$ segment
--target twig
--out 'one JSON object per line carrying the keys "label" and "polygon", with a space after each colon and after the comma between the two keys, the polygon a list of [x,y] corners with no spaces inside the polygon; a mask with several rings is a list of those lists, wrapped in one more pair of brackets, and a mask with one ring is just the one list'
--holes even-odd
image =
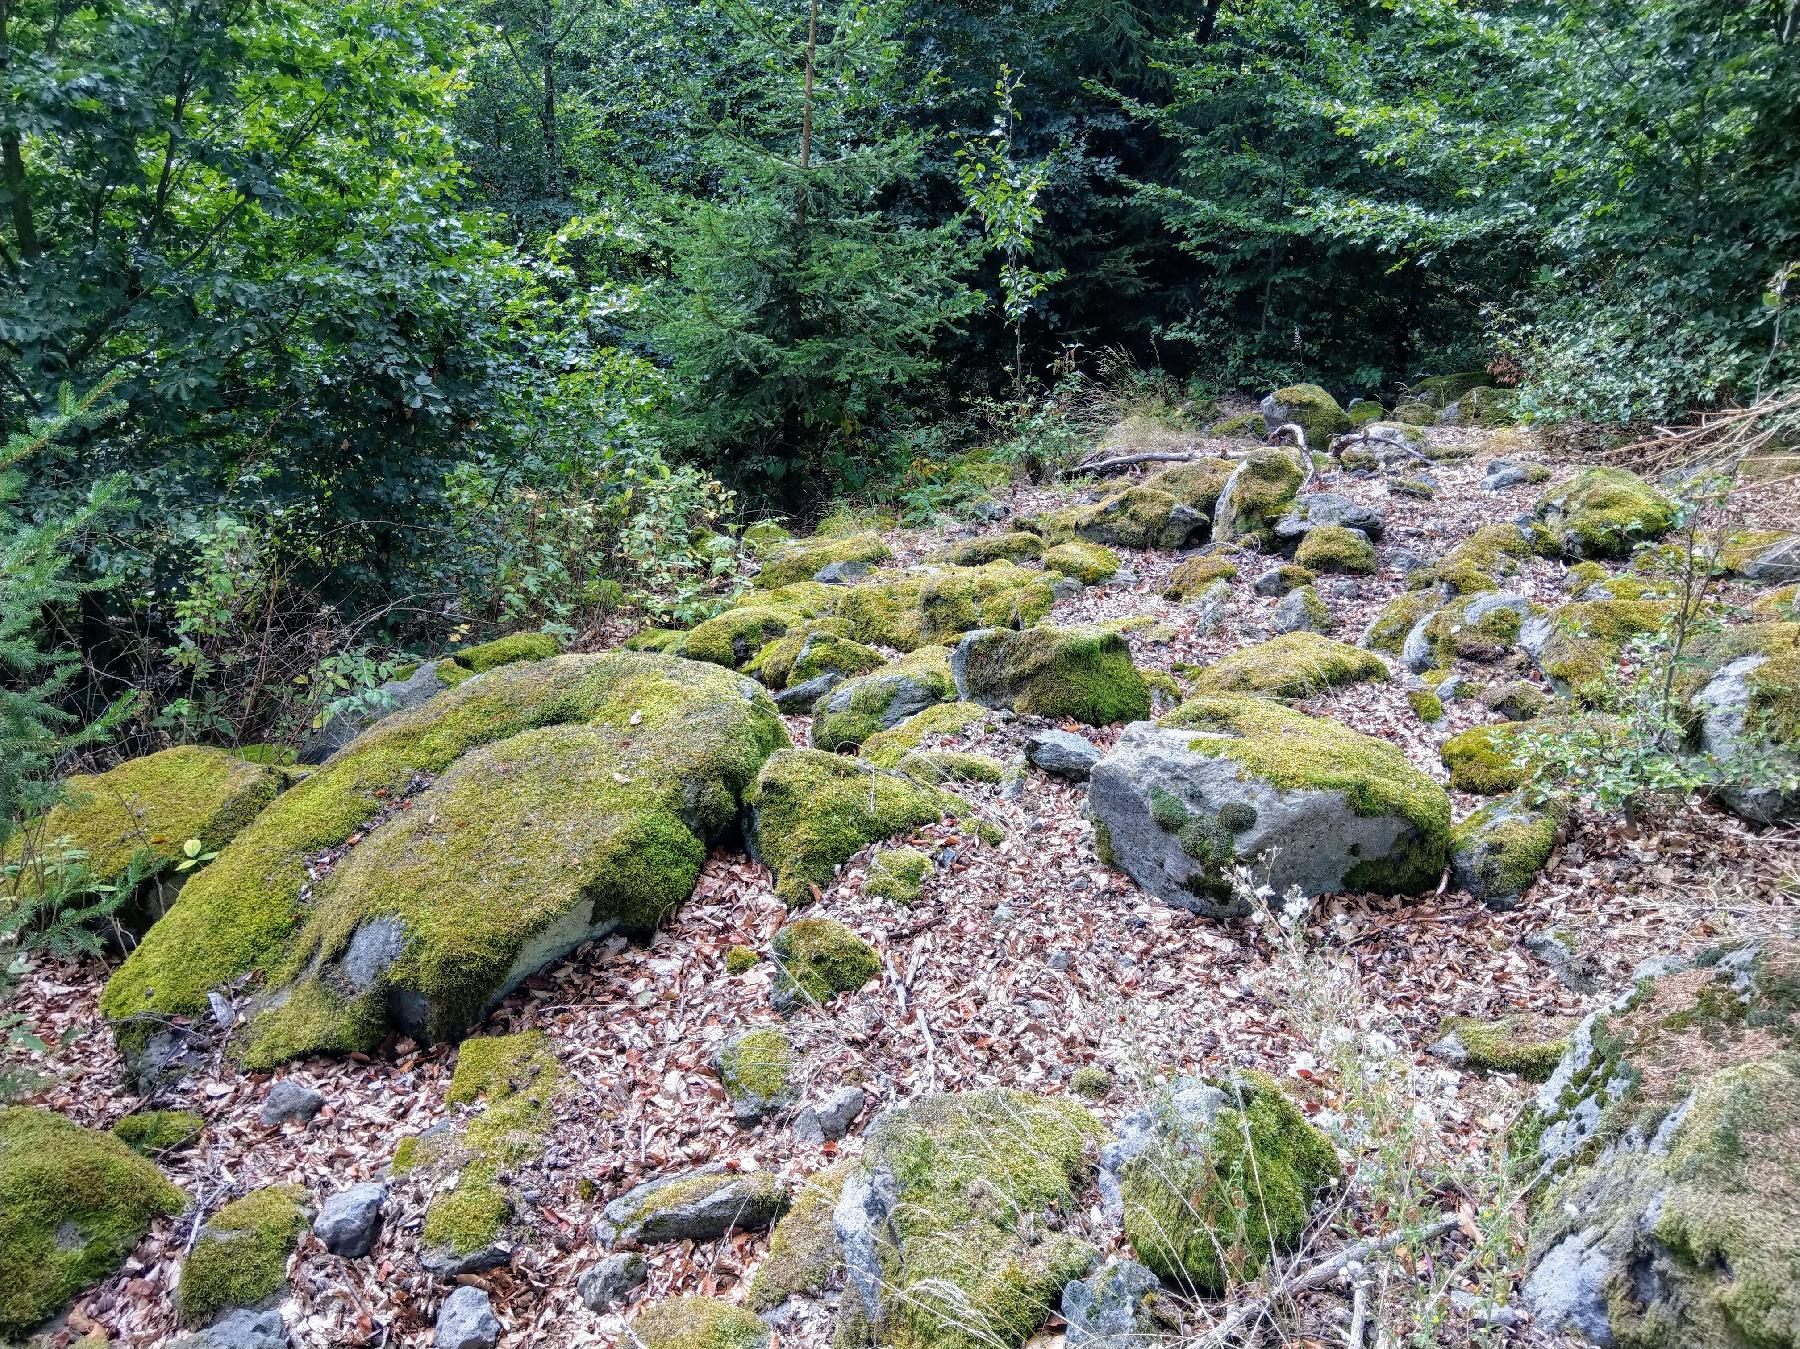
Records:
{"label": "twig", "polygon": [[1144,463],[1185,462],[1195,462],[1203,456],[1192,452],[1175,452],[1161,451],[1119,456],[1106,459],[1085,461],[1075,465],[1066,471],[1070,474],[1084,474],[1101,472]]}
{"label": "twig", "polygon": [[1368,1297],[1368,1282],[1359,1279],[1353,1286],[1353,1299],[1351,1319],[1348,1335],[1348,1344],[1351,1349],[1363,1349],[1367,1333]]}

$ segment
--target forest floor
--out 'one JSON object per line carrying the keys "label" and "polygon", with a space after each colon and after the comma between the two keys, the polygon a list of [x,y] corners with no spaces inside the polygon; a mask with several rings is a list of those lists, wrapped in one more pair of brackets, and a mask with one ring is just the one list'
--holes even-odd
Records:
{"label": "forest floor", "polygon": [[[1314,1113],[1348,1109],[1320,1058],[1310,989],[1296,986],[1285,936],[1271,924],[1214,922],[1164,905],[1096,861],[1080,789],[1032,770],[1019,796],[975,784],[957,789],[1007,835],[994,847],[944,824],[913,838],[945,862],[910,909],[863,895],[866,854],[846,866],[815,908],[863,934],[885,957],[886,978],[787,1023],[803,1053],[803,1098],[859,1082],[881,1107],[932,1089],[1002,1086],[1058,1093],[1078,1066],[1103,1065],[1119,1083],[1095,1108],[1110,1121],[1142,1102],[1142,1086],[1171,1072],[1258,1068],[1275,1075]],[[1349,1030],[1395,1044],[1391,1087],[1418,1128],[1416,1166],[1426,1188],[1494,1167],[1509,1117],[1531,1089],[1516,1079],[1459,1072],[1426,1053],[1444,1016],[1529,1011],[1570,1019],[1625,982],[1637,961],[1795,914],[1797,834],[1757,828],[1700,804],[1634,824],[1581,817],[1518,909],[1497,913],[1453,889],[1418,901],[1353,896],[1321,901],[1306,931],[1309,969],[1347,971],[1337,1010]],[[540,1199],[512,1266],[466,1279],[491,1291],[510,1346],[629,1344],[618,1322],[582,1308],[575,1280],[596,1257],[590,1231],[599,1207],[645,1177],[713,1160],[799,1179],[857,1143],[804,1148],[781,1121],[740,1129],[709,1063],[714,1046],[747,1023],[773,1023],[766,965],[727,977],[724,952],[735,943],[763,949],[787,916],[766,869],[737,853],[715,853],[693,897],[647,945],[597,942],[534,978],[492,1017],[487,1031],[546,1030],[572,1079],[545,1154],[520,1184]],[[456,1050],[397,1041],[373,1056],[301,1062],[286,1073],[320,1091],[327,1106],[312,1124],[265,1129],[256,1116],[269,1081],[219,1064],[155,1106],[193,1108],[208,1120],[203,1142],[165,1165],[206,1211],[256,1185],[298,1181],[318,1196],[384,1174],[399,1139],[438,1122]],[[291,1266],[287,1326],[298,1345],[425,1345],[448,1282],[421,1274],[417,1258],[425,1181],[401,1180],[373,1257],[346,1262],[306,1235]],[[1518,432],[1435,431],[1473,444],[1473,457],[1437,464],[1434,500],[1390,496],[1381,479],[1329,474],[1317,485],[1367,501],[1387,516],[1382,568],[1353,600],[1329,599],[1347,640],[1406,582],[1387,558],[1403,547],[1435,557],[1481,525],[1528,512],[1542,487],[1478,488],[1488,458],[1534,452]],[[94,962],[39,967],[18,1007],[54,1045],[39,1066],[53,1079],[34,1099],[102,1127],[140,1106],[95,1005],[105,968]],[[1210,636],[1195,632],[1193,609],[1160,594],[1177,554],[1125,554],[1129,575],[1057,603],[1052,622],[1145,619],[1127,637],[1143,668],[1199,664],[1268,636],[1274,604],[1239,579],[1226,618]],[[175,1333],[172,1288],[199,1217],[162,1220],[122,1273],[78,1301],[68,1328],[144,1345]],[[1399,746],[1416,765],[1443,780],[1437,745],[1491,715],[1477,700],[1452,701],[1438,724],[1420,722],[1398,681],[1352,686],[1304,706]],[[767,1234],[739,1234],[713,1243],[656,1248],[641,1301],[697,1291],[732,1297],[765,1249]],[[1526,938],[1549,929],[1573,935],[1589,993],[1527,949]],[[1745,496],[1746,527],[1792,527],[1800,506],[1791,485]],[[957,738],[953,745],[1015,760],[1034,722],[1020,717]],[[963,526],[889,536],[901,560],[918,560],[978,530]],[[1532,561],[1517,586],[1545,604],[1558,602],[1561,564]],[[1345,1211],[1318,1247],[1380,1229],[1380,1214]],[[1298,1316],[1323,1336],[1345,1300],[1333,1291]],[[1065,503],[1066,493],[1021,487],[1009,504],[1019,512]],[[1465,1342],[1476,1332],[1448,1321],[1439,1343]],[[1500,1333],[1509,1343],[1544,1343],[1525,1325]],[[1437,1259],[1457,1258],[1459,1233]]]}

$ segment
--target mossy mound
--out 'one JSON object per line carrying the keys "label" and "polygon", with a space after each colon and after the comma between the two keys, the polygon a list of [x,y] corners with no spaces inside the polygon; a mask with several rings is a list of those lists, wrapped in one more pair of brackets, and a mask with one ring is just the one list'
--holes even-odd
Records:
{"label": "mossy mound", "polygon": [[1274,449],[1253,453],[1238,463],[1216,505],[1212,541],[1223,544],[1249,538],[1266,543],[1273,538],[1273,525],[1291,509],[1304,476],[1303,469],[1293,456]]}
{"label": "mossy mound", "polygon": [[815,750],[790,750],[769,758],[748,797],[752,839],[759,855],[776,873],[776,892],[792,906],[808,901],[814,887],[827,886],[840,865],[867,844],[900,834],[965,809],[959,799],[895,773],[880,770],[854,760]]}
{"label": "mossy mound", "polygon": [[1248,1074],[1209,1084],[1183,1078],[1152,1104],[1143,1147],[1118,1172],[1125,1231],[1139,1259],[1168,1283],[1207,1297],[1221,1296],[1255,1276],[1274,1252],[1292,1249],[1305,1229],[1316,1193],[1339,1178],[1339,1166],[1333,1146],[1266,1075]]}
{"label": "mossy mound", "polygon": [[1800,1114],[1800,949],[1789,939],[1718,949],[1644,973],[1628,993],[1578,1026],[1566,1053],[1519,1127],[1518,1136],[1558,1178],[1534,1210],[1525,1296],[1543,1330],[1609,1334],[1616,1345],[1740,1349],[1746,1345],[1793,1346],[1800,1319]]}
{"label": "mossy mound", "polygon": [[1534,1015],[1519,1014],[1490,1019],[1457,1016],[1444,1019],[1439,1026],[1440,1039],[1433,1051],[1455,1062],[1477,1070],[1515,1074],[1535,1083],[1547,1080],[1569,1047],[1566,1024],[1553,1027]]}
{"label": "mossy mound", "polygon": [[633,1322],[631,1328],[635,1340],[646,1349],[763,1349],[770,1342],[770,1328],[749,1310],[714,1297],[688,1296],[658,1303],[650,1307]]}
{"label": "mossy mound", "polygon": [[1454,872],[1457,883],[1474,897],[1497,909],[1513,908],[1548,862],[1559,834],[1559,812],[1551,809],[1529,809],[1518,797],[1509,797],[1483,807],[1455,828],[1452,839]]}
{"label": "mossy mound", "polygon": [[1170,494],[1178,502],[1204,514],[1210,515],[1236,468],[1235,460],[1226,458],[1213,458],[1172,464],[1145,478],[1145,486]]}
{"label": "mossy mound", "polygon": [[969,1349],[1023,1344],[1054,1312],[1064,1284],[1084,1272],[1096,1256],[1091,1247],[1054,1229],[1057,1216],[1067,1210],[1088,1171],[1087,1154],[1102,1132],[1098,1119],[1068,1097],[1046,1099],[1008,1090],[929,1096],[881,1116],[869,1133],[861,1162],[846,1182],[837,1216],[857,1222],[855,1230],[839,1229],[848,1263],[848,1285],[839,1322],[840,1344],[873,1343],[901,1349]]}
{"label": "mossy mound", "polygon": [[744,527],[740,536],[745,547],[758,556],[766,554],[792,542],[794,537],[789,530],[777,520],[767,519],[754,522]]}
{"label": "mossy mound", "polygon": [[1450,595],[1471,595],[1500,588],[1503,580],[1517,572],[1521,560],[1532,555],[1533,542],[1517,525],[1493,524],[1481,527],[1432,566],[1413,572],[1408,578],[1408,587],[1413,591],[1440,584]]}
{"label": "mossy mound", "polygon": [[833,563],[861,563],[873,565],[892,560],[892,552],[877,533],[850,533],[836,536],[820,536],[778,547],[768,553],[756,581],[758,590],[771,590],[811,580],[818,571]]}
{"label": "mossy mound", "polygon": [[1355,398],[1347,405],[1346,412],[1355,428],[1386,419],[1388,411],[1378,402],[1363,398]]}
{"label": "mossy mound", "polygon": [[897,768],[901,761],[934,737],[961,735],[991,716],[990,710],[972,702],[954,701],[935,704],[909,717],[892,728],[870,736],[862,743],[861,758],[880,768]]}
{"label": "mossy mound", "polygon": [[1414,400],[1403,402],[1397,405],[1390,415],[1389,420],[1405,425],[1421,427],[1429,427],[1435,424],[1437,419],[1437,412],[1431,405],[1421,401]]}
{"label": "mossy mound", "polygon": [[1205,693],[1252,693],[1268,697],[1302,699],[1334,688],[1362,681],[1385,681],[1390,676],[1383,660],[1369,652],[1312,632],[1290,632],[1223,657],[1202,670],[1195,681],[1195,690]]}
{"label": "mossy mound", "polygon": [[1163,592],[1164,598],[1179,601],[1188,600],[1207,591],[1216,580],[1236,580],[1238,573],[1237,567],[1222,557],[1201,554],[1178,565],[1171,574]]}
{"label": "mossy mound", "polygon": [[911,905],[920,897],[925,881],[933,873],[934,865],[929,855],[916,848],[904,846],[883,850],[871,862],[863,887],[865,893],[903,905]]}
{"label": "mossy mound", "polygon": [[205,1130],[205,1121],[197,1112],[183,1110],[164,1110],[133,1113],[119,1120],[110,1131],[136,1152],[149,1156],[186,1147],[198,1139]]}
{"label": "mossy mound", "polygon": [[697,625],[672,650],[672,654],[736,670],[744,667],[772,641],[804,622],[803,615],[791,609],[768,604],[750,604],[729,609]]}
{"label": "mossy mound", "polygon": [[744,669],[771,689],[778,690],[803,684],[822,675],[834,674],[842,678],[852,678],[879,668],[888,659],[875,649],[843,636],[843,625],[838,619],[807,620],[764,646]]}
{"label": "mossy mound", "polygon": [[1132,661],[1129,647],[1119,634],[1096,626],[1067,627],[1045,624],[1018,631],[995,629],[971,633],[960,642],[951,661],[959,696],[986,706],[1007,707],[1023,715],[1073,719],[1094,726],[1148,717],[1151,705],[1149,688]]}
{"label": "mossy mound", "polygon": [[1527,680],[1512,680],[1484,691],[1480,698],[1485,706],[1512,721],[1530,721],[1542,715],[1550,706],[1552,699],[1541,687]]}
{"label": "mossy mound", "polygon": [[1509,425],[1518,420],[1519,395],[1517,390],[1488,386],[1477,386],[1466,393],[1456,402],[1461,424],[1491,428]]}
{"label": "mossy mound", "polygon": [[1276,390],[1263,401],[1262,412],[1267,428],[1272,431],[1282,424],[1292,423],[1301,426],[1308,449],[1323,450],[1331,437],[1352,431],[1357,424],[1331,394],[1318,385],[1309,383],[1289,386]]}
{"label": "mossy mound", "polygon": [[1445,711],[1443,703],[1439,695],[1429,689],[1415,689],[1408,692],[1408,703],[1420,721],[1431,724],[1441,720]]}
{"label": "mossy mound", "polygon": [[448,1130],[404,1139],[393,1160],[396,1174],[425,1168],[450,1182],[441,1184],[427,1206],[422,1234],[429,1264],[450,1268],[493,1247],[503,1236],[516,1207],[510,1188],[512,1169],[540,1154],[553,1119],[553,1104],[564,1082],[563,1070],[542,1031],[465,1040],[445,1100],[448,1105],[482,1105],[481,1113],[464,1118]]}
{"label": "mossy mound", "polygon": [[1220,420],[1209,427],[1207,434],[1220,439],[1263,441],[1267,435],[1267,428],[1260,412],[1248,412]]}
{"label": "mossy mound", "polygon": [[1672,606],[1659,600],[1608,600],[1567,603],[1521,631],[1521,644],[1557,692],[1571,694],[1580,702],[1604,706],[1610,699],[1612,678],[1625,647],[1633,636],[1656,634],[1668,620]]}
{"label": "mossy mound", "polygon": [[1754,617],[1764,621],[1800,621],[1800,582],[1772,589],[1757,597],[1750,605],[1750,612]]}
{"label": "mossy mound", "polygon": [[452,652],[438,667],[439,678],[453,688],[470,677],[509,665],[547,659],[561,653],[561,644],[556,637],[545,633],[519,632]]}
{"label": "mossy mound", "polygon": [[[277,795],[286,782],[276,767],[256,764],[220,749],[180,746],[135,759],[101,774],[69,777],[64,800],[48,813],[41,831],[50,864],[61,864],[63,845],[84,855],[80,861],[101,884],[113,884],[125,877],[135,859],[140,859],[140,871],[165,871],[186,861],[188,841],[198,841],[197,853],[214,853],[227,846]],[[171,897],[181,877],[164,875],[157,880]],[[145,917],[156,918],[162,904],[149,903]],[[25,859],[24,879],[29,881],[34,859]],[[15,853],[0,861],[18,861]]]}
{"label": "mossy mound", "polygon": [[1523,723],[1500,723],[1475,727],[1447,739],[1440,747],[1440,756],[1449,771],[1451,787],[1481,795],[1498,795],[1517,790],[1531,778],[1531,770],[1520,762],[1521,748],[1518,743],[1520,733],[1529,728]]}
{"label": "mossy mound", "polygon": [[1042,564],[1046,572],[1075,579],[1086,585],[1093,585],[1110,579],[1118,573],[1120,564],[1117,556],[1112,550],[1101,545],[1071,539],[1044,550],[1042,557]]}
{"label": "mossy mound", "polygon": [[1501,595],[1490,591],[1454,600],[1427,620],[1420,634],[1427,647],[1433,669],[1448,670],[1457,659],[1492,664],[1514,649],[1525,623],[1541,611],[1520,596]]}
{"label": "mossy mound", "polygon": [[1391,599],[1370,623],[1362,635],[1361,643],[1364,647],[1396,656],[1401,653],[1408,635],[1419,622],[1428,618],[1440,608],[1440,600],[1433,592],[1421,589],[1405,592]]}
{"label": "mossy mound", "polygon": [[1626,557],[1637,544],[1656,540],[1674,524],[1678,505],[1626,470],[1602,466],[1583,470],[1565,484],[1543,495],[1534,511],[1564,556],[1598,559]]}
{"label": "mossy mound", "polygon": [[845,1265],[832,1216],[852,1164],[842,1162],[807,1178],[798,1188],[790,1208],[773,1229],[766,1254],[753,1273],[746,1296],[746,1306],[758,1313],[770,1311],[791,1297],[817,1295],[826,1291]]}
{"label": "mossy mound", "polygon": [[80,1127],[54,1111],[23,1106],[0,1108],[0,1334],[20,1335],[58,1312],[71,1298],[115,1272],[157,1218],[182,1211],[187,1199],[155,1166],[113,1135]]}
{"label": "mossy mound", "polygon": [[1374,546],[1362,532],[1338,525],[1324,525],[1308,531],[1301,541],[1295,553],[1295,562],[1317,573],[1339,573],[1357,575],[1370,575],[1378,568]]}
{"label": "mossy mound", "polygon": [[778,995],[784,991],[821,1005],[840,993],[854,992],[881,974],[882,962],[875,949],[841,922],[826,918],[801,918],[788,921],[775,936],[773,950],[781,971],[777,989]]}
{"label": "mossy mound", "polygon": [[962,541],[947,549],[939,560],[961,566],[979,566],[996,561],[1020,562],[1040,559],[1044,550],[1043,541],[1036,535],[1022,530],[994,535],[988,535]]}
{"label": "mossy mound", "polygon": [[816,703],[810,735],[813,747],[833,751],[861,746],[878,733],[893,728],[932,705],[950,700],[956,695],[948,650],[940,645],[920,649],[885,664],[870,673],[842,683]]}
{"label": "mossy mound", "polygon": [[979,753],[940,750],[936,751],[914,750],[904,755],[894,767],[897,771],[925,782],[937,784],[972,783],[998,784],[1004,779],[1006,768],[998,759]]}
{"label": "mossy mound", "polygon": [[179,1317],[189,1326],[207,1322],[223,1309],[254,1306],[285,1287],[287,1262],[311,1219],[306,1190],[296,1185],[277,1185],[259,1189],[222,1207],[207,1219],[184,1263],[175,1297]]}
{"label": "mossy mound", "polygon": [[[709,844],[734,829],[742,797],[763,762],[787,737],[768,695],[752,682],[713,666],[657,655],[615,652],[504,667],[380,724],[276,801],[196,878],[109,981],[101,1005],[130,1051],[135,1022],[204,1012],[208,990],[254,970],[267,979],[244,1059],[263,1066],[319,1050],[367,1050],[396,1022],[416,1037],[452,1038],[532,971],[602,929],[646,932],[690,893]],[[308,874],[312,859],[343,847],[360,836],[321,879]]]}
{"label": "mossy mound", "polygon": [[720,1081],[740,1123],[751,1124],[793,1104],[796,1099],[793,1078],[798,1059],[794,1047],[786,1032],[776,1027],[763,1027],[733,1036],[719,1050],[714,1061]]}
{"label": "mossy mound", "polygon": [[1047,615],[1055,601],[1051,582],[1044,573],[997,562],[974,568],[936,566],[881,573],[847,590],[837,604],[837,614],[849,624],[849,635],[858,641],[910,651],[983,627],[1028,625]]}
{"label": "mossy mound", "polygon": [[1074,532],[1084,541],[1103,546],[1141,550],[1171,550],[1183,547],[1204,529],[1205,516],[1167,491],[1145,484],[1134,484],[1078,512]]}

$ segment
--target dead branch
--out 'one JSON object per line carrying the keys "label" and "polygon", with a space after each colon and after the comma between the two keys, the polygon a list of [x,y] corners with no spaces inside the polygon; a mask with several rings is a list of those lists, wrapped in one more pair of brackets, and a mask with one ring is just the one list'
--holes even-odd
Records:
{"label": "dead branch", "polygon": [[1118,456],[1100,460],[1083,461],[1067,470],[1068,474],[1075,475],[1099,473],[1146,463],[1195,462],[1204,456],[1197,453],[1160,451]]}

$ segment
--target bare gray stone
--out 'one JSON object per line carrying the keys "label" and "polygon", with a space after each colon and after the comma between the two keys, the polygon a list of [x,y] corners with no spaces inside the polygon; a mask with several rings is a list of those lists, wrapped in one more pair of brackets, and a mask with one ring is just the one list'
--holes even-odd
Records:
{"label": "bare gray stone", "polygon": [[495,1349],[503,1327],[493,1312],[488,1294],[472,1286],[464,1285],[453,1290],[440,1309],[435,1326],[434,1349]]}
{"label": "bare gray stone", "polygon": [[321,1094],[291,1079],[282,1079],[272,1085],[259,1112],[259,1120],[264,1126],[273,1127],[291,1121],[310,1122],[323,1107],[324,1099]]}
{"label": "bare gray stone", "polygon": [[379,1231],[387,1187],[378,1183],[362,1183],[335,1193],[324,1202],[313,1226],[314,1233],[331,1253],[347,1258],[359,1258],[368,1254]]}

